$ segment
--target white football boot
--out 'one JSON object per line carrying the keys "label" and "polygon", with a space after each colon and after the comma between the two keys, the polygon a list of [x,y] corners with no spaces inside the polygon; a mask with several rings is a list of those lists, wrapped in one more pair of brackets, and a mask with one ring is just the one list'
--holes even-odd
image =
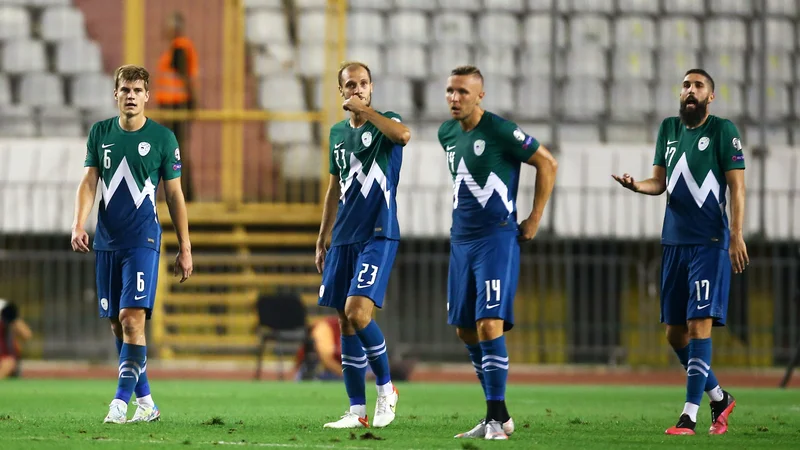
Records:
{"label": "white football boot", "polygon": [[324,424],[324,428],[340,429],[363,428],[369,428],[368,415],[362,418],[359,415],[348,410],[338,421],[328,423]]}
{"label": "white football boot", "polygon": [[376,404],[373,422],[373,427],[380,428],[388,426],[395,418],[396,414],[396,407],[399,397],[399,393],[396,387],[393,385],[393,392],[384,396],[378,396]]}
{"label": "white football boot", "polygon": [[[454,436],[456,438],[485,438],[486,434],[486,423],[484,418],[472,429],[464,433],[459,434]],[[514,425],[513,418],[509,418],[507,422],[503,423],[502,427],[507,436],[513,435],[514,429]]]}
{"label": "white football boot", "polygon": [[504,426],[500,422],[495,420],[491,420],[486,424],[485,437],[486,440],[508,440],[508,436],[504,429]]}
{"label": "white football boot", "polygon": [[107,415],[104,420],[104,423],[109,423],[122,424],[126,423],[127,413],[127,405],[117,401],[113,401],[109,406],[109,411]]}
{"label": "white football boot", "polygon": [[148,406],[143,405],[138,403],[134,400],[133,404],[138,406],[132,419],[129,420],[128,423],[143,422],[149,422],[158,421],[160,418],[160,411],[156,405]]}

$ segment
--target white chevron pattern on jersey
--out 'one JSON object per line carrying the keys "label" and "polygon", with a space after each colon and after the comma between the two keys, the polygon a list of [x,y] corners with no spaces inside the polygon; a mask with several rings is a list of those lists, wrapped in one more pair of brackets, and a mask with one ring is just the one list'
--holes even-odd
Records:
{"label": "white chevron pattern on jersey", "polygon": [[350,168],[348,176],[346,180],[340,180],[341,190],[341,194],[340,198],[343,203],[345,200],[345,194],[352,184],[353,179],[358,179],[362,186],[360,191],[364,198],[367,198],[374,182],[378,184],[383,192],[388,208],[390,205],[391,191],[387,189],[387,181],[384,173],[376,161],[373,161],[368,174],[364,175],[362,163],[352,152],[350,155]]}
{"label": "white chevron pattern on jersey", "polygon": [[720,185],[712,172],[708,172],[701,186],[699,185],[690,171],[685,153],[683,154],[674,167],[667,185],[667,190],[671,195],[680,177],[683,176],[685,182],[690,192],[698,207],[701,209],[710,192],[713,193],[718,202],[720,201]]}
{"label": "white chevron pattern on jersey", "polygon": [[104,180],[101,181],[101,189],[102,197],[107,207],[123,181],[125,182],[137,209],[141,206],[145,198],[149,197],[155,209],[155,187],[152,183],[149,178],[145,182],[143,189],[140,191],[128,164],[126,158],[123,158],[107,186]]}
{"label": "white chevron pattern on jersey", "polygon": [[463,159],[461,159],[454,182],[454,209],[458,208],[458,191],[462,182],[465,182],[468,188],[484,209],[493,192],[497,192],[501,198],[509,213],[513,213],[513,202],[508,199],[508,188],[498,176],[493,172],[489,175],[483,188],[480,187],[469,171]]}

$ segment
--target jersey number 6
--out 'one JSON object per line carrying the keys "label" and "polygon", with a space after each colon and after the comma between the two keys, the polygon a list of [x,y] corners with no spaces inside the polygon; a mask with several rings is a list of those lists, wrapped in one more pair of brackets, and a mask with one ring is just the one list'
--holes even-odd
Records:
{"label": "jersey number 6", "polygon": [[110,155],[111,149],[104,149],[104,154],[103,158],[104,168],[106,169],[110,169],[111,167],[111,160]]}

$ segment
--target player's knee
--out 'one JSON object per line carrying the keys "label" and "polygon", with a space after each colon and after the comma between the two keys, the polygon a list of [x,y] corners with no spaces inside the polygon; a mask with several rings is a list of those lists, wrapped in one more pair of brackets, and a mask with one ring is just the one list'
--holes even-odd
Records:
{"label": "player's knee", "polygon": [[456,332],[457,336],[467,345],[475,345],[479,344],[479,339],[477,329],[472,329],[457,327]]}
{"label": "player's knee", "polygon": [[112,319],[111,322],[111,328],[114,335],[118,338],[122,338],[123,337],[123,333],[122,324],[118,321],[120,320]]}
{"label": "player's knee", "polygon": [[354,326],[350,322],[344,312],[339,312],[339,324],[342,335],[349,336],[355,335],[355,330]]}
{"label": "player's knee", "polygon": [[123,334],[125,336],[135,336],[144,333],[145,313],[144,309],[132,309],[126,308],[121,311],[119,317],[119,321],[121,325]]}
{"label": "player's knee", "polygon": [[358,330],[362,329],[369,325],[372,319],[372,310],[370,300],[364,301],[358,297],[352,297],[352,300],[348,300],[345,307],[345,315],[351,326]]}
{"label": "player's knee", "polygon": [[711,332],[713,325],[713,320],[710,318],[704,318],[702,319],[692,319],[688,321],[688,335],[689,339],[706,339],[711,337]]}
{"label": "player's knee", "polygon": [[682,325],[667,325],[666,330],[666,336],[667,340],[671,346],[675,349],[680,349],[685,348],[688,344],[689,339],[689,335],[687,327]]}
{"label": "player's knee", "polygon": [[490,318],[492,319],[480,319],[477,323],[477,333],[480,340],[484,341],[493,340],[503,335],[503,327],[504,321],[501,319]]}

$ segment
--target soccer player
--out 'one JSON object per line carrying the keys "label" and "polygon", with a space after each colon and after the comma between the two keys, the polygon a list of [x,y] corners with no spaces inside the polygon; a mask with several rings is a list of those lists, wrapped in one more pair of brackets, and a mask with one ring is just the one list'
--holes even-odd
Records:
{"label": "soccer player", "polygon": [[[714,99],[714,80],[702,69],[690,69],[685,75],[680,96],[679,116],[666,118],[661,123],[657,139],[652,178],[637,182],[628,174],[612,175],[624,188],[647,195],[660,195],[666,190],[668,194],[662,231],[661,322],[666,324],[666,337],[687,372],[686,402],[677,424],[665,431],[670,435],[695,434],[699,404],[705,391],[710,399],[712,421],[709,434],[723,434],[727,431],[728,419],[735,405],[734,397],[721,388],[711,368],[712,343],[711,334],[713,326],[725,326],[731,269],[740,274],[749,262],[742,231],[745,204],[744,159],[740,137],[735,125],[729,120],[709,114],[709,105]],[[726,192],[729,187],[732,195],[732,219],[729,230],[726,212]]]}
{"label": "soccer player", "polygon": [[179,241],[179,250],[175,264],[175,272],[184,282],[193,272],[186,208],[180,182],[181,166],[179,150],[174,133],[145,116],[144,108],[149,99],[149,73],[145,68],[128,65],[117,68],[114,75],[115,87],[114,94],[119,110],[119,116],[95,123],[89,132],[84,176],[77,190],[71,244],[74,251],[89,253],[89,237],[83,227],[93,206],[99,180],[102,193],[93,248],[96,253],[96,279],[100,317],[110,319],[119,355],[118,387],[104,422],[121,424],[126,422],[128,404],[134,390],[137,398],[137,409],[130,422],[148,422],[160,419],[160,413],[152,399],[146,371],[145,323],[150,319],[155,300],[161,238],[161,230],[156,211],[156,193],[160,180],[164,180],[166,199]]}
{"label": "soccer player", "polygon": [[[402,149],[410,140],[410,131],[401,121],[401,117],[393,112],[379,112],[371,107],[373,84],[368,66],[360,62],[344,62],[338,73],[339,91],[344,100],[343,109],[350,112],[350,117],[334,125],[330,131],[330,177],[316,249],[316,265],[322,276],[318,304],[337,309],[340,324],[342,370],[345,386],[350,402],[350,409],[337,421],[325,424],[324,428],[358,428],[370,426],[366,412],[365,375],[368,364],[376,376],[377,399],[372,426],[385,427],[394,421],[398,392],[391,382],[389,363],[383,332],[372,318],[374,307],[382,308],[386,288],[400,238],[397,216],[396,195],[402,160]],[[330,236],[330,250],[325,248]]]}
{"label": "soccer player", "polygon": [[[557,170],[557,162],[548,150],[514,123],[482,109],[481,102],[485,95],[482,73],[471,65],[454,68],[448,79],[446,95],[452,118],[441,125],[438,134],[439,141],[445,152],[454,184],[454,202],[448,286],[448,323],[455,326],[459,338],[465,343],[483,389],[487,404],[486,416],[472,430],[454,436],[464,438],[507,439],[515,428],[505,404],[505,391],[509,362],[504,333],[513,327],[513,306],[519,273],[520,241],[529,241],[536,235],[544,209],[553,189]],[[516,200],[522,162],[536,167],[535,194],[531,214],[518,225]]]}

